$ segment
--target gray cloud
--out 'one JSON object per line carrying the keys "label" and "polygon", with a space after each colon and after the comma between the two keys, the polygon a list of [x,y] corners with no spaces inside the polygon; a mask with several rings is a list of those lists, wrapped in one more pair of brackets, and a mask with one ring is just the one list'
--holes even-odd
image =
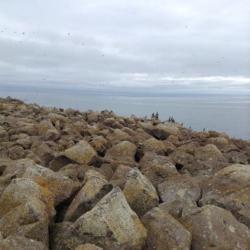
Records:
{"label": "gray cloud", "polygon": [[250,37],[249,28],[250,0],[233,1],[219,0],[202,1],[194,0],[187,1],[173,0],[136,0],[132,2],[111,0],[107,1],[101,0],[90,1],[72,0],[37,1],[23,0],[0,1],[0,84],[25,84],[56,85],[69,87],[104,86],[131,87],[151,87],[156,86],[178,88],[229,88],[250,89]]}

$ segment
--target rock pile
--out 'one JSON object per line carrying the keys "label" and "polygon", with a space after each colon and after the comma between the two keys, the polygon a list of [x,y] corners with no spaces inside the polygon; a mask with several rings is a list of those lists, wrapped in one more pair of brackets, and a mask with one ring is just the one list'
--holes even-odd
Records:
{"label": "rock pile", "polygon": [[250,142],[231,138],[225,134],[213,131],[205,132],[195,132],[177,123],[142,119],[135,117],[120,117],[109,111],[95,112],[81,112],[76,110],[41,107],[35,104],[27,104],[17,99],[0,99],[0,250],[44,250],[48,249],[57,250],[154,250],[191,249],[196,250],[209,249],[250,250]]}

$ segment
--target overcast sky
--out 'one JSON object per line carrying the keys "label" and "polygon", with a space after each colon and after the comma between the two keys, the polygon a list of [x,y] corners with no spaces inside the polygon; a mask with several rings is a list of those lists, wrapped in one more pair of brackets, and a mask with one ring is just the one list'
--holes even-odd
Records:
{"label": "overcast sky", "polygon": [[144,87],[191,88],[205,89],[216,88],[227,89],[232,88],[243,89],[250,89],[250,0],[127,0],[7,0],[0,0],[0,84],[33,84],[39,86],[56,86],[74,88],[90,86],[99,87],[117,86],[126,87]]}

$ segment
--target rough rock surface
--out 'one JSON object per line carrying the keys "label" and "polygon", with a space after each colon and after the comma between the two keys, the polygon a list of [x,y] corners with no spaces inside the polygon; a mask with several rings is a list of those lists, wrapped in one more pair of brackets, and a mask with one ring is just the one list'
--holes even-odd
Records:
{"label": "rough rock surface", "polygon": [[236,220],[234,216],[230,212],[218,207],[210,205],[207,205],[200,209],[195,213],[183,218],[183,223],[186,227],[192,234],[192,249],[196,250],[209,249],[226,249],[231,250],[250,249],[250,231],[247,227]]}
{"label": "rough rock surface", "polygon": [[55,236],[54,249],[73,249],[76,244],[81,244],[85,242],[94,243],[94,242],[105,249],[140,249],[144,244],[147,234],[144,227],[135,213],[131,210],[121,190],[118,187],[114,189],[100,200],[93,209],[84,214],[74,223],[70,226],[65,228],[62,239],[59,235]]}
{"label": "rough rock surface", "polygon": [[107,152],[105,156],[106,160],[108,160],[123,163],[134,163],[136,151],[136,146],[132,143],[127,141],[123,141],[116,144],[110,148]]}
{"label": "rough rock surface", "polygon": [[85,175],[85,183],[83,187],[78,193],[73,200],[68,208],[64,218],[64,220],[74,221],[87,211],[94,207],[95,204],[106,194],[112,189],[112,185],[108,184],[107,180],[104,177],[104,176],[97,172],[93,170],[88,170]]}
{"label": "rough rock surface", "polygon": [[243,249],[250,250],[249,236],[250,220],[250,141],[231,138],[226,134],[213,131],[195,132],[175,122],[162,122],[157,119],[150,119],[133,116],[129,117],[121,117],[108,110],[82,112],[78,110],[47,107],[42,107],[36,104],[27,104],[22,101],[8,97],[0,99],[0,249],[7,250],[14,249],[91,250],[114,250],[175,249]]}
{"label": "rough rock surface", "polygon": [[250,228],[250,165],[235,164],[227,167],[221,170],[215,174],[215,176],[208,179],[204,185],[203,190],[203,196],[200,202],[201,205],[210,204],[218,205],[231,211],[238,219],[240,221],[245,224]]}
{"label": "rough rock surface", "polygon": [[173,164],[168,157],[159,155],[156,154],[151,152],[147,152],[143,157],[140,162],[140,169],[143,174],[156,186],[161,183],[163,182],[170,177],[177,174],[178,172]]}
{"label": "rough rock surface", "polygon": [[93,160],[96,155],[96,152],[89,143],[83,140],[77,144],[65,150],[65,156],[74,161],[80,164],[89,164]]}
{"label": "rough rock surface", "polygon": [[87,244],[89,243],[83,245],[79,245],[75,250],[101,250],[103,249],[95,245],[91,244]]}
{"label": "rough rock surface", "polygon": [[144,215],[144,214],[152,208],[157,206],[159,202],[159,198],[157,192],[155,188],[149,180],[144,176],[141,173],[138,169],[135,168],[130,171],[129,172],[127,176],[127,180],[124,187],[123,192],[131,208],[140,216]]}
{"label": "rough rock surface", "polygon": [[142,220],[145,226],[148,231],[148,235],[146,243],[145,249],[152,250],[150,249],[164,250],[181,249],[186,250],[190,249],[191,245],[191,233],[187,230],[185,228],[182,224],[172,217],[171,215],[160,208],[154,208],[147,213],[143,216]]}
{"label": "rough rock surface", "polygon": [[10,236],[6,238],[1,240],[0,238],[0,249],[5,250],[44,250],[48,250],[48,249],[45,245],[40,242],[30,239],[20,236]]}
{"label": "rough rock surface", "polygon": [[51,194],[48,190],[43,189],[37,184],[31,180],[23,178],[19,178],[12,181],[4,191],[1,196],[0,201],[0,232],[4,238],[13,235],[17,234],[32,239],[43,242],[46,245],[48,245],[49,238],[48,231],[49,220],[55,213],[53,205],[53,198]]}

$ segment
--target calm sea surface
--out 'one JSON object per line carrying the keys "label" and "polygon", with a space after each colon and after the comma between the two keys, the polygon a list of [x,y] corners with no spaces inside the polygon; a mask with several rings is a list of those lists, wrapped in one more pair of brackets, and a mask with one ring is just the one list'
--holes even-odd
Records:
{"label": "calm sea surface", "polygon": [[40,91],[36,89],[27,91],[26,89],[8,89],[0,87],[0,97],[5,97],[9,96],[21,99],[27,102],[35,102],[41,105],[68,108],[73,108],[85,111],[90,109],[100,111],[105,109],[112,110],[118,114],[128,116],[132,114],[143,117],[147,115],[149,117],[154,112],[158,111],[161,120],[168,119],[169,116],[173,116],[179,122],[183,122],[186,127],[190,126],[196,130],[203,130],[203,128],[210,130],[214,130],[228,133],[230,136],[245,139],[250,139],[250,95],[192,95],[188,94],[159,96],[148,97],[136,96],[131,96],[123,94],[114,94],[86,93],[85,91],[49,90],[44,89]]}

